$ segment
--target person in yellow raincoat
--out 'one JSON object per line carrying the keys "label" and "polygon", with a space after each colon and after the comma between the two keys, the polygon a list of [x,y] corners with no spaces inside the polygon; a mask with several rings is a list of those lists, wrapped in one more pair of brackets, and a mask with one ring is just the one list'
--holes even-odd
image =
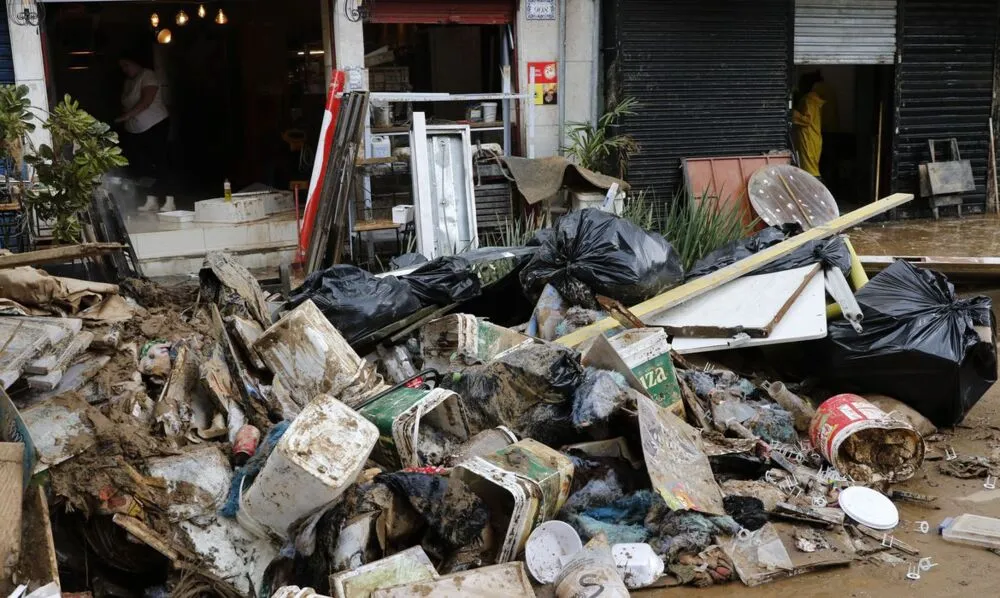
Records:
{"label": "person in yellow raincoat", "polygon": [[823,106],[826,102],[815,89],[816,85],[823,81],[821,74],[817,71],[805,74],[799,80],[799,93],[802,97],[797,101],[793,112],[794,140],[801,168],[814,176],[819,177],[820,173],[819,167],[823,144],[822,135],[822,126]]}

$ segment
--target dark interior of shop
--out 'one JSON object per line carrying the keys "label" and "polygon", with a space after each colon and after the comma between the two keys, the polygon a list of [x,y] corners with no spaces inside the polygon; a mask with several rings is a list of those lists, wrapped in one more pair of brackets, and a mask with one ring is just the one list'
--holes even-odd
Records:
{"label": "dark interior of shop", "polygon": [[[842,213],[862,206],[885,194],[888,188],[891,165],[891,141],[894,128],[893,109],[893,95],[894,69],[892,65],[797,65],[794,73],[796,82],[804,75],[818,72],[822,79],[816,89],[825,102],[822,109],[822,131],[823,147],[820,162],[820,170],[823,181],[837,200]],[[795,89],[797,98],[800,90]]]}
{"label": "dark interior of shop", "polygon": [[[309,156],[315,147],[325,102],[322,34],[319,3],[311,0],[283,0],[279,3],[255,0],[239,2],[107,2],[61,3],[51,5],[45,28],[48,64],[54,83],[50,98],[71,94],[93,115],[110,123],[122,112],[121,95],[125,78],[117,62],[122,53],[134,54],[156,72],[167,93],[171,124],[169,181],[159,182],[160,192],[176,195],[179,205],[222,195],[224,182],[228,177],[235,191],[258,182],[286,190],[290,181],[310,178]],[[295,143],[304,134],[305,143]]]}

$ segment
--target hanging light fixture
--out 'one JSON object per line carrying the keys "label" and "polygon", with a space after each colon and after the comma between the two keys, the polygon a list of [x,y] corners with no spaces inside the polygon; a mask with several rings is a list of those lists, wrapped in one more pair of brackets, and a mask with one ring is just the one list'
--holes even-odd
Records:
{"label": "hanging light fixture", "polygon": [[204,5],[205,4],[200,4],[197,13],[198,17],[203,19],[206,17],[207,13],[206,9]]}
{"label": "hanging light fixture", "polygon": [[184,10],[180,10],[177,14],[175,19],[177,26],[182,26],[186,25],[189,21],[189,17]]}
{"label": "hanging light fixture", "polygon": [[158,43],[163,44],[167,44],[171,43],[172,39],[172,32],[167,28],[163,28],[157,35],[157,39]]}
{"label": "hanging light fixture", "polygon": [[160,19],[159,14],[155,12],[150,15],[150,23],[153,28],[158,28],[160,24]]}
{"label": "hanging light fixture", "polygon": [[228,18],[225,14],[222,8],[220,8],[215,18],[215,23],[220,25],[224,25],[228,23]]}

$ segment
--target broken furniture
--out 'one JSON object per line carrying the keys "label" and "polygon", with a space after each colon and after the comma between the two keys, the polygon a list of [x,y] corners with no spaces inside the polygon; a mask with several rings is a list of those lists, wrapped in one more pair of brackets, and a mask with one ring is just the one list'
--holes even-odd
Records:
{"label": "broken furniture", "polygon": [[[730,206],[743,212],[746,225],[753,223],[755,211],[751,201],[748,187],[751,177],[762,168],[773,165],[791,165],[791,153],[786,151],[754,156],[686,158],[682,160],[682,165],[685,187],[696,202],[700,201],[702,197],[717,198],[720,207]],[[765,222],[759,222],[754,230],[762,230],[765,226]]]}
{"label": "broken furniture", "polygon": [[[928,198],[935,220],[939,219],[939,208],[944,207],[956,207],[958,216],[962,218],[962,194],[976,190],[971,161],[962,159],[956,137],[943,140],[928,140],[930,162],[919,165],[920,187],[921,195]],[[935,141],[945,143],[950,153],[950,159],[938,161]]]}

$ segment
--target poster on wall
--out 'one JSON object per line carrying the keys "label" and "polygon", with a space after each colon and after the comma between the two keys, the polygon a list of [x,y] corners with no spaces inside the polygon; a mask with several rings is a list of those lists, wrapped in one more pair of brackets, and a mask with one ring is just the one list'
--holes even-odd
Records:
{"label": "poster on wall", "polygon": [[556,105],[558,102],[558,74],[557,63],[553,61],[551,62],[528,62],[529,71],[534,73],[534,101],[535,105]]}

